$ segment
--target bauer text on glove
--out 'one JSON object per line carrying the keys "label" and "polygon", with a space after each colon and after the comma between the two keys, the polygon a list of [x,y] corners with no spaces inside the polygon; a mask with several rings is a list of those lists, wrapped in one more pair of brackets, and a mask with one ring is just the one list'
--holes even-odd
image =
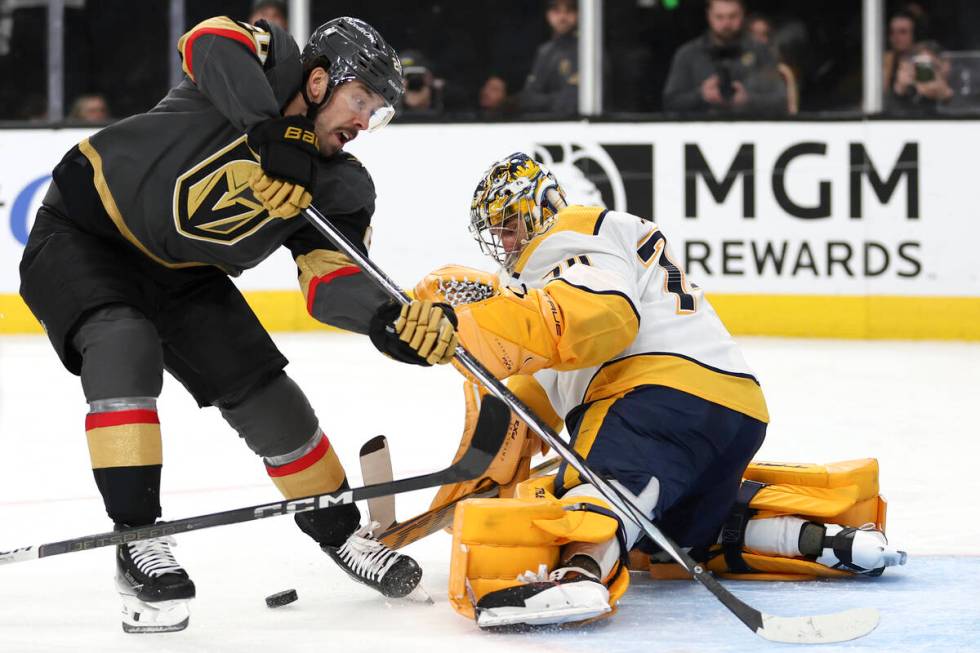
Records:
{"label": "bauer text on glove", "polygon": [[309,206],[312,199],[310,191],[314,183],[316,160],[319,155],[318,143],[313,123],[303,116],[289,116],[263,121],[248,133],[248,145],[259,154],[261,170],[255,171],[248,182],[255,196],[273,218],[289,218],[298,214],[300,210]]}

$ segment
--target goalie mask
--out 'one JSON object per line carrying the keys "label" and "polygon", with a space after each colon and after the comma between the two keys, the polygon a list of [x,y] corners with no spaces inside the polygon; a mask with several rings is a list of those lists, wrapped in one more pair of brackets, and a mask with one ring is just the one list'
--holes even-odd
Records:
{"label": "goalie mask", "polygon": [[546,168],[525,154],[518,151],[494,163],[484,174],[473,195],[470,214],[470,232],[484,253],[511,271],[525,245],[535,236],[548,230],[559,210],[566,206],[565,195],[553,174]]}

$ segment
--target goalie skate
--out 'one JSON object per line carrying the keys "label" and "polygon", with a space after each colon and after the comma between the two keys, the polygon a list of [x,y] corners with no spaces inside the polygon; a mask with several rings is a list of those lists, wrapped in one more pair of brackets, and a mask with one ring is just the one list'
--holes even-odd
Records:
{"label": "goalie skate", "polygon": [[117,546],[117,571],[115,580],[123,605],[122,629],[128,633],[154,633],[180,631],[186,628],[189,622],[189,602],[195,595],[195,588],[186,571],[181,568],[174,558],[169,546],[175,544],[172,538],[160,538],[124,544]]}
{"label": "goalie skate", "polygon": [[426,595],[417,591],[422,575],[422,570],[413,559],[390,549],[373,537],[373,531],[379,527],[378,522],[371,522],[352,534],[340,547],[326,546],[321,547],[351,578],[376,590],[385,596],[391,598],[420,597],[414,600],[425,600]]}
{"label": "goalie skate", "polygon": [[880,576],[886,567],[906,564],[907,553],[889,545],[884,533],[874,528],[874,524],[867,524],[859,528],[845,527],[835,524],[828,524],[824,535],[823,552],[815,561],[820,564],[837,569],[843,569],[871,576]]}
{"label": "goalie skate", "polygon": [[585,570],[575,567],[560,568],[548,575],[543,565],[537,574],[527,572],[518,578],[524,584],[489,593],[483,596],[475,606],[477,626],[484,629],[507,627],[557,625],[588,620],[610,613],[609,593],[606,587]]}

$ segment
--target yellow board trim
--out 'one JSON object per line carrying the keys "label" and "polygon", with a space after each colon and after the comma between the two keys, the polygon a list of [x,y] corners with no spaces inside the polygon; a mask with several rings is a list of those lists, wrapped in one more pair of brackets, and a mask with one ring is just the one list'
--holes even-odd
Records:
{"label": "yellow board trim", "polygon": [[980,297],[941,297],[876,295],[870,296],[771,295],[709,294],[708,298],[730,332],[737,335],[763,335],[818,338],[881,339],[980,340]]}
{"label": "yellow board trim", "polygon": [[[811,338],[933,340],[980,341],[980,297],[852,296],[709,294],[708,298],[732,334]],[[307,312],[302,294],[293,290],[250,291],[243,294],[269,331],[296,331],[337,330],[315,321]],[[0,334],[42,333],[41,327],[16,293],[0,293]]]}

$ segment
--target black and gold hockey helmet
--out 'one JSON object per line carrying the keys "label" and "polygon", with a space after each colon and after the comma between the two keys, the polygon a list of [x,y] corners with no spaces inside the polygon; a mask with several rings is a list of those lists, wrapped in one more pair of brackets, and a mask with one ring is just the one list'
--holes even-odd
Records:
{"label": "black and gold hockey helmet", "polygon": [[[360,81],[383,98],[386,104],[372,115],[369,131],[380,129],[392,119],[404,93],[404,82],[401,62],[396,52],[371,25],[359,19],[348,17],[340,17],[326,22],[313,32],[301,54],[304,76],[303,94],[309,105],[314,106],[305,95],[305,80],[313,68],[322,67],[328,70],[330,78],[328,88],[330,92],[340,84],[354,80]],[[329,93],[317,107],[325,103],[329,97]]]}

